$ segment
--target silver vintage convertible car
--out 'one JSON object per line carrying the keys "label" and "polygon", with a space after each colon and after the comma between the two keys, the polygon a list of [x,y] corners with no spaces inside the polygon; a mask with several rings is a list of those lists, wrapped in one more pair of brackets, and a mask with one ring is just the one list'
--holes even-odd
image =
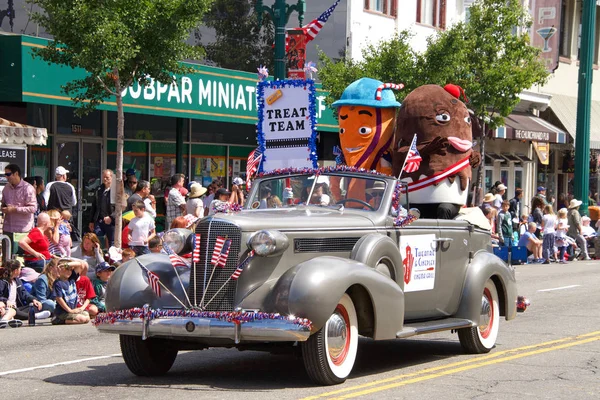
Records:
{"label": "silver vintage convertible car", "polygon": [[[200,220],[195,231],[173,230],[164,234],[164,242],[175,253],[145,255],[129,261],[117,269],[109,282],[106,295],[107,313],[99,315],[95,322],[100,331],[119,334],[124,361],[134,374],[148,376],[169,372],[179,350],[199,350],[211,347],[237,347],[241,349],[269,349],[289,346],[290,351],[300,349],[308,376],[317,384],[328,385],[344,382],[352,370],[357,355],[359,335],[377,340],[386,340],[442,331],[456,331],[461,343],[467,353],[485,353],[495,347],[501,316],[508,320],[515,318],[517,293],[514,269],[491,253],[490,232],[464,220],[417,219],[418,212],[410,209],[401,182],[390,176],[347,168],[328,168],[317,170],[288,170],[262,176],[255,181],[243,210],[225,210]],[[193,261],[188,267],[180,256],[191,252]]]}

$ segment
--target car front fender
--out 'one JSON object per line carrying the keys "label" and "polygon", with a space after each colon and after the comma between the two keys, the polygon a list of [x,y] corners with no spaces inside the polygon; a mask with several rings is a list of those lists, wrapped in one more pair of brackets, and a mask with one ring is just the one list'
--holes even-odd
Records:
{"label": "car front fender", "polygon": [[497,288],[499,299],[500,315],[504,316],[506,320],[510,320],[516,317],[516,312],[517,286],[513,267],[508,265],[495,255],[486,251],[479,251],[475,255],[468,269],[462,293],[461,302],[456,316],[460,318],[465,318],[478,323],[481,313],[483,288],[488,279],[492,279]]}
{"label": "car front fender", "polygon": [[[106,305],[107,311],[113,311],[139,307],[148,304],[154,309],[168,307],[183,307],[178,301],[161,287],[161,297],[157,296],[151,288],[138,262],[134,259],[125,263],[115,270],[108,283],[106,293]],[[161,254],[147,254],[137,258],[144,266],[157,275],[162,283],[181,301],[187,305],[186,295],[190,274],[190,268],[177,268],[181,282],[167,255]]]}
{"label": "car front fender", "polygon": [[376,339],[391,339],[396,337],[396,333],[402,329],[404,316],[404,295],[400,287],[387,276],[360,262],[332,256],[323,256],[306,261],[286,271],[275,284],[270,296],[269,307],[282,314],[308,318],[312,321],[313,332],[318,331],[326,322],[334,311],[342,295],[348,292],[353,300],[360,320],[373,326],[361,329],[359,321],[359,330],[366,330]]}

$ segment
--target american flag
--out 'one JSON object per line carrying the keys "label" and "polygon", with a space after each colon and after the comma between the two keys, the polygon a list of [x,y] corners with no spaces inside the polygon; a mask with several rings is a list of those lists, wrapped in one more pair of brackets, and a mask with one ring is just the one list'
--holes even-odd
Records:
{"label": "american flag", "polygon": [[250,186],[250,180],[252,176],[256,173],[260,164],[262,157],[262,152],[257,148],[250,153],[248,157],[246,171],[246,182],[249,189]]}
{"label": "american flag", "polygon": [[241,274],[243,270],[249,263],[254,256],[254,251],[251,251],[248,255],[240,264],[231,276],[231,279],[236,280],[238,279]]}
{"label": "american flag", "polygon": [[193,251],[192,254],[193,262],[195,263],[199,263],[200,261],[200,247],[201,235],[199,234],[195,234],[195,238]]}
{"label": "american flag", "polygon": [[155,273],[151,271],[147,268],[136,258],[144,274],[148,281],[148,283],[151,288],[155,294],[159,297],[161,297],[161,290],[159,278]]}
{"label": "american flag", "polygon": [[419,168],[422,158],[419,153],[416,146],[417,135],[415,133],[405,161],[404,172],[411,173],[417,171]]}
{"label": "american flag", "polygon": [[306,39],[307,42],[313,40],[317,35],[323,27],[341,0],[336,0],[336,2],[324,12],[316,19],[312,21],[303,27],[302,28],[305,33]]}
{"label": "american flag", "polygon": [[221,267],[225,267],[230,249],[231,244],[231,240],[220,236],[218,236],[216,241],[211,260],[211,264]]}
{"label": "american flag", "polygon": [[163,248],[165,252],[169,257],[171,263],[173,267],[189,267],[188,263],[181,257],[178,255],[165,243],[163,246]]}

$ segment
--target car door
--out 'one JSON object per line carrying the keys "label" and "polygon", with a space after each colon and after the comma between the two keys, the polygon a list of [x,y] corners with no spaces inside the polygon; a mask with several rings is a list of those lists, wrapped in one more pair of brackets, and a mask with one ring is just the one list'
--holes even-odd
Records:
{"label": "car door", "polygon": [[440,253],[438,249],[440,233],[437,219],[420,219],[407,226],[399,228],[391,228],[392,237],[398,244],[403,262],[403,275],[397,277],[398,284],[403,288],[405,295],[405,320],[428,319],[445,316],[437,308],[438,302],[437,298],[442,284],[438,271],[440,267]]}
{"label": "car door", "polygon": [[441,283],[437,291],[437,303],[436,308],[447,315],[453,315],[458,309],[470,256],[471,246],[470,241],[473,233],[466,221],[448,220],[438,220],[438,225],[440,232],[440,236],[438,239],[438,251],[440,258],[439,268],[436,270]]}

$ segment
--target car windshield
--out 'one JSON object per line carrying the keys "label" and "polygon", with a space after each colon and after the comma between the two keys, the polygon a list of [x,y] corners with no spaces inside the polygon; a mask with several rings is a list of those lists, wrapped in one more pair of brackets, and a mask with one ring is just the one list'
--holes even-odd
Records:
{"label": "car windshield", "polygon": [[376,177],[360,177],[320,174],[322,175],[308,175],[277,177],[262,180],[246,203],[247,209],[270,209],[300,205],[335,206],[340,204],[347,208],[371,211],[375,211],[379,209],[386,186],[386,182]]}

